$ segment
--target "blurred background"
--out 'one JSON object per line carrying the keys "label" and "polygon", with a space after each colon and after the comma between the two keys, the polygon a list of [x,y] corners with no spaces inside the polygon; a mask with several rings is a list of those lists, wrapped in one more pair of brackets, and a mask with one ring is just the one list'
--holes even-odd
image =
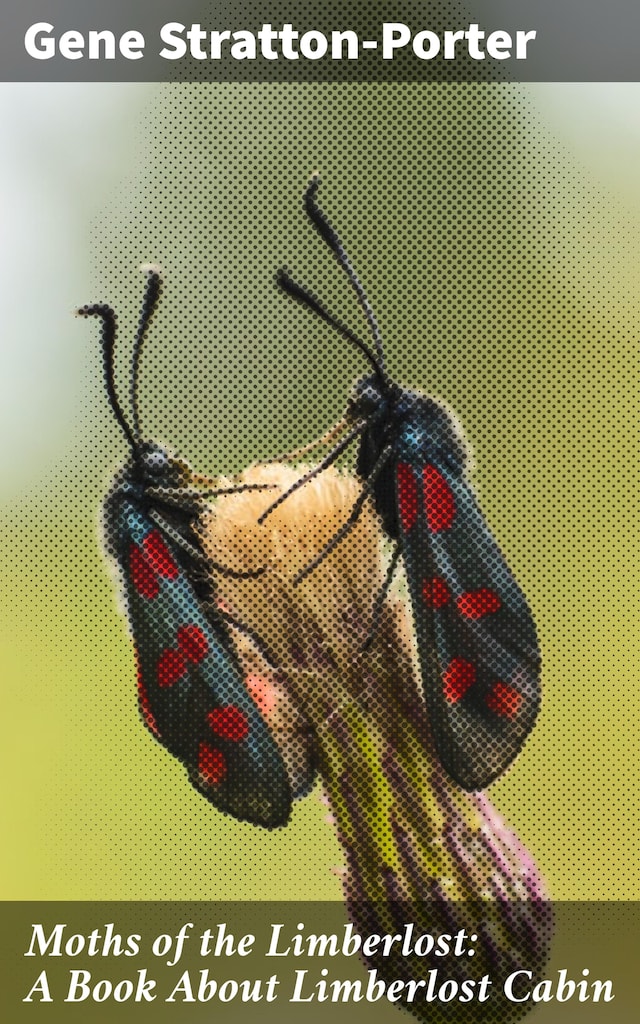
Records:
{"label": "blurred background", "polygon": [[639,791],[634,741],[638,711],[638,328],[640,269],[640,90],[636,85],[45,85],[0,85],[2,232],[0,272],[3,318],[0,572],[3,580],[0,625],[6,835],[2,850],[4,894],[7,899],[337,899],[341,888],[329,868],[342,862],[339,846],[316,797],[298,803],[289,828],[269,834],[219,815],[192,789],[181,766],[148,735],[137,715],[132,647],[98,540],[99,505],[126,450],[104,398],[97,325],[72,318],[76,305],[108,300],[120,313],[122,387],[143,284],[139,264],[156,260],[165,268],[165,294],[142,362],[143,427],[207,473],[227,472],[310,440],[340,417],[351,382],[365,370],[357,354],[303,310],[288,304],[274,286],[274,271],[285,263],[347,321],[360,327],[350,292],[301,213],[301,195],[312,169],[322,171],[322,203],[343,237],[380,319],[392,373],[446,402],[461,422],[474,459],[473,480],[483,508],[531,604],[541,634],[545,708],[515,767],[490,790],[494,801],[534,854],[557,900],[618,900],[639,898],[635,839]]}

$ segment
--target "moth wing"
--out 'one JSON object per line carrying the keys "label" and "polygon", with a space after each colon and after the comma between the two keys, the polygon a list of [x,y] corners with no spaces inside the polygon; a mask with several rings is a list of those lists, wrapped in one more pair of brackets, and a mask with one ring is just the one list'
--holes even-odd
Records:
{"label": "moth wing", "polygon": [[138,687],[140,710],[148,728],[165,747],[184,764],[194,787],[219,809],[238,818],[271,828],[286,824],[290,813],[291,790],[286,768],[266,724],[247,689],[223,625],[211,621],[181,565],[179,553],[172,541],[141,512],[127,504],[120,511],[118,548],[138,666]]}
{"label": "moth wing", "polygon": [[524,596],[495,541],[467,482],[443,462],[398,465],[397,496],[404,558],[418,644],[422,678],[437,753],[448,774],[466,790],[483,789],[503,773],[518,754],[534,724],[540,705],[540,657],[534,623]]}

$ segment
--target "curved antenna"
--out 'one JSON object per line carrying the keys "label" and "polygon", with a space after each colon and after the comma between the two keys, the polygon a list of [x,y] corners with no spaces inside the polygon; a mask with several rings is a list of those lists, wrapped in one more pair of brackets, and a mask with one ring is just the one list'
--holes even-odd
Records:
{"label": "curved antenna", "polygon": [[116,338],[117,320],[114,310],[106,304],[96,304],[92,305],[86,305],[77,310],[78,314],[86,317],[93,316],[102,320],[101,336],[105,382],[108,400],[116,419],[122,430],[134,454],[138,448],[138,441],[125,417],[118,399],[115,386],[114,365],[114,351]]}
{"label": "curved antenna", "polygon": [[327,310],[325,306],[308,290],[293,280],[282,267],[277,273],[276,280],[279,287],[297,301],[309,308],[357,348],[361,351],[372,367],[376,375],[386,387],[386,379],[384,375],[384,370],[372,350],[353,332],[337,318]]}
{"label": "curved antenna", "polygon": [[317,200],[317,195],[320,184],[320,177],[314,174],[304,194],[304,202],[305,210],[310,220],[332,252],[345,273],[356,294],[358,302],[365,316],[372,335],[378,363],[378,375],[387,383],[385,360],[381,334],[377,320],[346,251],[339,237],[326,216],[319,206]]}
{"label": "curved antenna", "polygon": [[161,290],[161,277],[157,266],[141,268],[147,272],[148,276],[139,322],[134,342],[131,365],[131,402],[133,434],[138,445],[141,440],[140,416],[138,402],[138,383],[140,362],[142,349],[147,333],[150,322],[157,307]]}

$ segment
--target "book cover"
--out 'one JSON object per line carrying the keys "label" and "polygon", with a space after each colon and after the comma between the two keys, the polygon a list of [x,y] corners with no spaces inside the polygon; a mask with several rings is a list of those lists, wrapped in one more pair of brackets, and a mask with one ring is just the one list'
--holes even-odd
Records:
{"label": "book cover", "polygon": [[625,1023],[634,1019],[633,953],[638,941],[637,801],[639,200],[640,110],[635,51],[640,15],[624,4],[485,2],[348,6],[34,2],[8,5],[1,17],[3,403],[1,674],[4,707],[3,1000],[10,1020],[251,1020],[494,1021]]}

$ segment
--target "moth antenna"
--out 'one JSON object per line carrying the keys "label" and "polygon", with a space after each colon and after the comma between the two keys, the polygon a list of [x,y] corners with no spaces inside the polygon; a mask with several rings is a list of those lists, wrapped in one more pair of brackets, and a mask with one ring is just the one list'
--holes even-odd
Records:
{"label": "moth antenna", "polygon": [[131,365],[131,401],[133,434],[136,439],[136,444],[140,444],[141,436],[141,429],[138,396],[138,386],[140,362],[143,345],[148,332],[149,325],[157,307],[161,291],[162,281],[159,269],[156,265],[146,265],[141,268],[148,276],[139,322],[134,342]]}
{"label": "moth antenna", "polygon": [[121,428],[134,454],[138,448],[138,442],[134,433],[125,417],[118,399],[115,385],[114,362],[114,356],[117,328],[117,318],[113,309],[105,304],[95,304],[82,306],[77,312],[84,317],[94,316],[102,320],[101,337],[105,383],[109,403],[117,421]]}
{"label": "moth antenna", "polygon": [[372,367],[377,377],[386,385],[384,371],[374,353],[360,338],[328,310],[313,293],[293,280],[283,267],[276,274],[276,282],[279,287],[294,299],[311,310],[357,348],[365,357]]}
{"label": "moth antenna", "polygon": [[308,217],[336,258],[355,292],[358,302],[365,316],[372,336],[377,357],[377,376],[388,385],[382,339],[378,322],[361,283],[354,269],[351,261],[338,235],[326,215],[316,201],[321,179],[314,173],[304,195],[304,206]]}

